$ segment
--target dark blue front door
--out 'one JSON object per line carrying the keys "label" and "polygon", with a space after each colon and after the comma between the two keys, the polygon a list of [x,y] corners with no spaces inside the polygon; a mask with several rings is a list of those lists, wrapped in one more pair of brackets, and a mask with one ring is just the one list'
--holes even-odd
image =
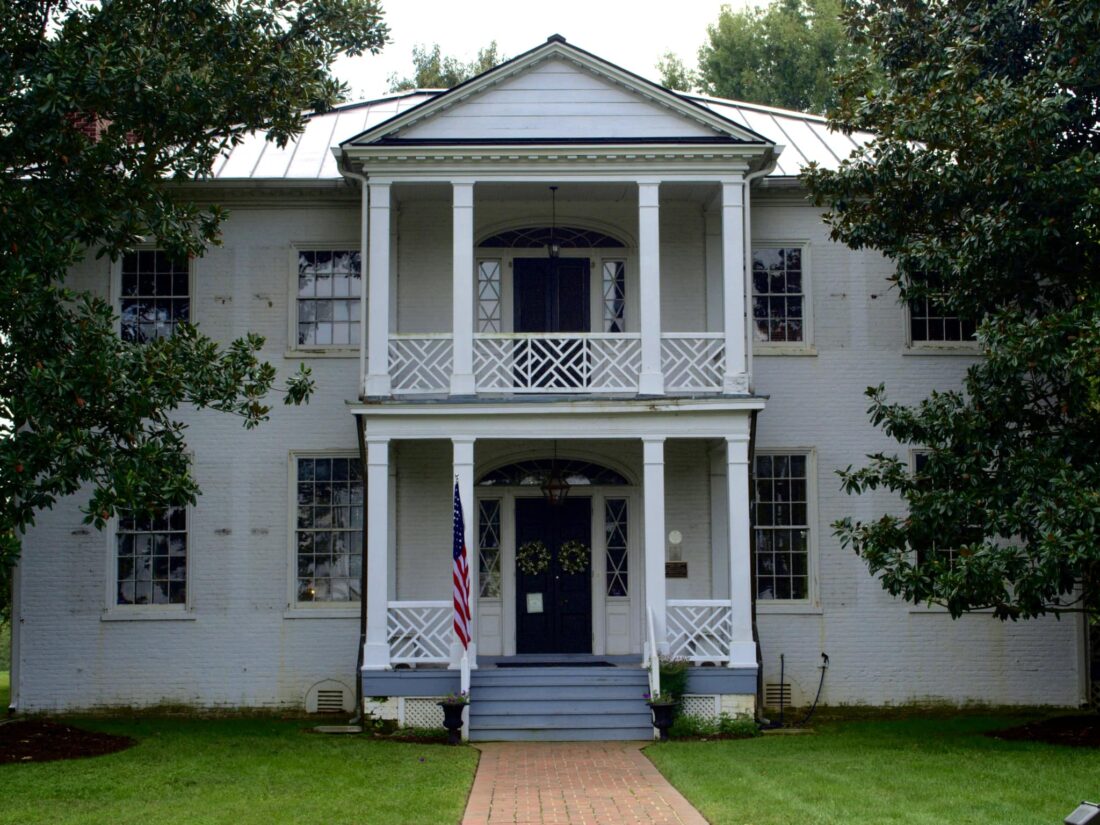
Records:
{"label": "dark blue front door", "polygon": [[550,560],[545,570],[536,574],[525,573],[517,564],[517,653],[590,653],[592,649],[591,571],[591,550],[584,571],[571,573],[562,570],[559,560],[559,549],[563,543],[573,540],[591,548],[591,499],[571,498],[553,506],[541,498],[520,498],[515,501],[516,548],[535,540],[542,542],[549,550]]}

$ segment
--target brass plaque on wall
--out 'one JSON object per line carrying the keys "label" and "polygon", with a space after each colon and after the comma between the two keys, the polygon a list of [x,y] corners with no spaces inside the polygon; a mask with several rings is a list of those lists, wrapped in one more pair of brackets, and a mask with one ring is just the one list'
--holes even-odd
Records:
{"label": "brass plaque on wall", "polygon": [[688,567],[687,562],[683,561],[677,562],[666,562],[665,569],[665,574],[666,578],[675,579],[684,579],[688,578]]}

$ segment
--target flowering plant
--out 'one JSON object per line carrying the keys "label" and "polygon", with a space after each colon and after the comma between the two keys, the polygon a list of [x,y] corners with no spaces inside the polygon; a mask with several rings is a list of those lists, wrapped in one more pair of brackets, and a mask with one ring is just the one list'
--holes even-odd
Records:
{"label": "flowering plant", "polygon": [[650,693],[646,691],[644,698],[648,705],[667,705],[676,703],[676,699],[671,693],[665,692]]}
{"label": "flowering plant", "polygon": [[461,691],[457,693],[450,693],[441,700],[440,704],[451,705],[465,705],[469,704],[470,699],[468,691]]}

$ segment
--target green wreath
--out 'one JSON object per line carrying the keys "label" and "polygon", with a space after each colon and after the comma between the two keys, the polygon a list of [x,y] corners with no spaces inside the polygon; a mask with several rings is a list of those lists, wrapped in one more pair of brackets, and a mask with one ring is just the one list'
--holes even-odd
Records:
{"label": "green wreath", "polygon": [[558,553],[558,564],[563,572],[569,574],[578,574],[586,571],[590,557],[590,547],[577,540],[571,540],[562,544]]}
{"label": "green wreath", "polygon": [[551,557],[548,549],[542,541],[533,540],[522,545],[517,549],[516,558],[517,567],[526,575],[537,575],[544,572],[548,569]]}

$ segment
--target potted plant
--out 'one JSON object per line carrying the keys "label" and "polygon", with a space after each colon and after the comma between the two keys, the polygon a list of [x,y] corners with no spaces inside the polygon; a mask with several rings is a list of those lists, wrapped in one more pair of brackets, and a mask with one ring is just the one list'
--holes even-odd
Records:
{"label": "potted plant", "polygon": [[465,690],[445,696],[438,704],[443,709],[444,717],[443,724],[448,734],[448,744],[456,745],[461,743],[461,731],[463,723],[463,711],[469,703],[469,695]]}
{"label": "potted plant", "polygon": [[672,694],[665,692],[652,694],[646,693],[644,698],[651,709],[653,717],[653,726],[658,729],[661,741],[667,741],[669,737],[668,732],[674,720],[678,701]]}

